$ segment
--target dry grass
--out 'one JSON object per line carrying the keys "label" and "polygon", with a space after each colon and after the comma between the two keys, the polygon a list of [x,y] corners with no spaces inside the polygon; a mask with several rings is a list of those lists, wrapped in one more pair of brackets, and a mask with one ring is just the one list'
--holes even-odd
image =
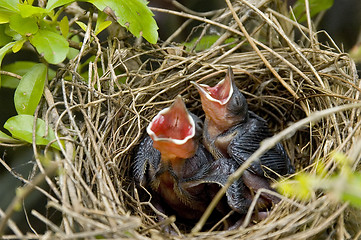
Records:
{"label": "dry grass", "polygon": [[[324,46],[316,40],[319,33],[314,32],[310,18],[307,28],[289,19],[285,6],[277,1],[257,1],[256,7],[244,0],[231,3],[227,0],[228,8],[206,14],[207,18],[186,9],[178,12],[159,9],[151,9],[182,16],[192,21],[199,21],[203,24],[198,30],[202,37],[214,28],[221,36],[210,48],[199,51],[189,50],[170,44],[174,36],[184,31],[183,27],[166,41],[158,45],[140,44],[136,49],[119,40],[112,40],[110,44],[102,46],[98,41],[88,42],[91,35],[87,33],[81,50],[77,57],[61,70],[45,91],[46,98],[38,112],[38,116],[48,121],[66,141],[61,153],[51,155],[62,168],[58,177],[46,179],[54,194],[48,196],[48,207],[62,212],[62,226],[57,226],[37,213],[32,213],[49,226],[49,231],[40,237],[77,238],[93,239],[99,235],[106,238],[159,239],[304,239],[313,237],[320,239],[328,237],[342,239],[358,233],[346,227],[345,222],[350,221],[347,204],[338,203],[328,195],[320,194],[308,202],[298,202],[287,198],[275,207],[267,219],[255,225],[234,231],[215,231],[166,236],[160,230],[161,224],[172,224],[177,230],[173,217],[160,224],[155,219],[155,209],[149,202],[140,200],[132,182],[131,169],[133,151],[143,136],[145,127],[157,112],[170,104],[177,95],[181,94],[190,110],[202,117],[199,95],[189,82],[193,80],[213,84],[223,77],[228,65],[232,66],[238,86],[246,97],[251,109],[266,119],[275,133],[288,128],[289,132],[274,138],[276,142],[282,140],[287,151],[298,171],[315,172],[315,159],[322,159],[331,173],[336,167],[329,155],[333,150],[345,152],[358,164],[360,150],[356,148],[359,139],[360,113],[360,84],[353,61],[334,45]],[[312,119],[306,124],[296,126],[296,122],[316,112],[348,104],[356,104]],[[96,52],[95,59],[86,66],[84,71],[90,71],[86,79],[80,76],[79,66],[89,52]],[[13,227],[14,237],[24,237]],[[39,169],[44,169],[40,160],[38,160]]]}

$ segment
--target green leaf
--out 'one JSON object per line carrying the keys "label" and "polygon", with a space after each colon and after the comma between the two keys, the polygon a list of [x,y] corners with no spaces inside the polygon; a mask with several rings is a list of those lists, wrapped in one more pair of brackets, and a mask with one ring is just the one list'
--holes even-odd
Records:
{"label": "green leaf", "polygon": [[[8,51],[12,48],[15,43],[16,42],[11,42],[7,44],[0,49],[0,66],[1,68],[1,64],[4,57]],[[1,86],[1,73],[0,75],[0,88]]]}
{"label": "green leaf", "polygon": [[157,31],[158,27],[153,17],[155,15],[148,9],[146,0],[120,0],[116,1],[112,0],[86,0],[95,5],[99,10],[108,12],[113,11],[116,17],[119,24],[128,29],[134,36],[138,37],[142,36],[149,42],[155,44],[158,38],[158,33]]}
{"label": "green leaf", "polygon": [[51,23],[53,22],[45,21],[40,21],[38,22],[39,26],[39,29],[44,30],[51,31],[55,33],[58,33],[57,26],[58,25]]}
{"label": "green leaf", "polygon": [[13,12],[18,12],[19,10],[18,8],[19,0],[0,0],[0,7],[3,8],[7,9]]}
{"label": "green leaf", "polygon": [[[28,72],[36,63],[35,62],[25,61],[18,61],[11,64],[6,65],[1,68],[5,71],[11,72],[16,74],[22,76]],[[3,75],[2,78],[2,87],[12,88],[15,89],[18,85],[20,81],[18,78],[12,77],[7,75]]]}
{"label": "green leaf", "polygon": [[13,39],[5,33],[6,31],[7,26],[8,28],[8,24],[0,24],[0,47],[5,45],[11,41]]}
{"label": "green leaf", "polygon": [[0,142],[3,143],[19,143],[19,140],[15,139],[1,131],[0,132]]}
{"label": "green leaf", "polygon": [[110,21],[105,21],[107,17],[107,16],[104,12],[100,12],[99,10],[98,17],[96,23],[95,31],[95,35],[97,35],[109,26],[112,22]]}
{"label": "green leaf", "polygon": [[[29,72],[32,67],[37,64],[36,62],[26,61],[16,61],[16,62],[3,66],[2,70],[14,73],[18,75],[22,76]],[[3,75],[2,78],[2,87],[12,88],[15,89],[18,85],[20,80],[17,78],[12,77],[7,75]],[[54,70],[48,68],[48,79],[51,79],[55,77],[56,73]]]}
{"label": "green leaf", "polygon": [[278,183],[277,188],[278,191],[282,194],[288,197],[293,197],[302,198],[303,196],[304,195],[300,194],[300,190],[301,188],[299,182],[292,180],[288,180],[280,183]]}
{"label": "green leaf", "polygon": [[59,27],[62,34],[64,38],[68,38],[67,37],[69,33],[69,22],[67,16],[64,16],[60,22],[59,23]]}
{"label": "green leaf", "polygon": [[50,63],[53,64],[57,64],[61,62],[65,59],[67,54],[69,50],[69,44],[65,38],[59,34],[56,33],[52,31],[44,30],[39,30],[37,33],[30,38],[30,41],[34,46],[40,54],[44,54],[44,58]]}
{"label": "green leaf", "polygon": [[76,21],[76,22],[83,31],[86,32],[87,26],[87,25],[80,21]]}
{"label": "green leaf", "polygon": [[39,7],[32,6],[27,4],[19,4],[19,8],[21,16],[24,18],[26,18],[35,15],[40,15],[49,13],[49,10]]}
{"label": "green leaf", "polygon": [[0,24],[8,23],[10,19],[10,17],[13,13],[10,11],[6,9],[1,9],[0,7]]}
{"label": "green leaf", "polygon": [[[195,49],[195,51],[201,51],[207,49],[215,43],[219,38],[219,36],[217,35],[205,35],[207,36],[203,36],[202,38],[198,43]],[[188,51],[192,48],[193,48],[195,43],[197,42],[198,38],[197,36],[196,38],[194,38],[189,42],[184,43],[185,47],[186,45],[186,50]]]}
{"label": "green leaf", "polygon": [[[202,51],[208,49],[218,40],[220,36],[216,35],[204,35],[197,44],[194,50],[197,51],[195,52]],[[199,38],[197,37],[195,38],[194,38],[189,42],[182,43],[186,46],[186,51],[190,51],[194,46],[198,40]],[[229,38],[225,40],[225,43],[230,43],[236,40],[233,38]]]}
{"label": "green leaf", "polygon": [[337,163],[341,164],[341,167],[350,167],[352,163],[352,162],[344,153],[338,152],[333,152],[331,156],[332,156],[332,157]]}
{"label": "green leaf", "polygon": [[46,8],[46,9],[51,10],[55,9],[57,7],[65,5],[69,3],[71,3],[75,1],[76,0],[48,0],[48,2]]}
{"label": "green leaf", "polygon": [[15,14],[10,17],[10,28],[22,35],[26,35],[30,33],[30,34],[34,34],[38,31],[38,27],[36,19],[31,17],[27,18],[24,18],[19,15],[20,14]]}
{"label": "green leaf", "polygon": [[306,173],[300,173],[295,176],[294,180],[287,180],[277,183],[276,187],[280,193],[285,195],[288,196],[292,196],[302,200],[309,200],[314,192],[314,189],[317,188],[319,182],[320,183],[322,179],[316,176]]}
{"label": "green leaf", "polygon": [[358,193],[358,195],[354,193],[343,193],[341,197],[341,198],[344,202],[348,201],[349,203],[355,207],[361,208],[361,197]]}
{"label": "green leaf", "polygon": [[95,35],[97,35],[109,26],[110,26],[112,22],[110,21],[107,21],[100,23],[96,29],[95,30]]}
{"label": "green leaf", "polygon": [[10,24],[6,24],[5,30],[5,34],[8,36],[9,36],[14,40],[18,40],[22,39],[22,35],[10,28]]}
{"label": "green leaf", "polygon": [[[32,143],[34,117],[30,115],[17,115],[7,120],[5,124],[4,123],[4,128],[8,130],[12,135],[13,137],[27,142]],[[47,132],[46,136],[46,122],[41,119],[37,119],[36,124],[36,128],[35,132],[36,136],[35,141],[37,145],[46,145],[50,143],[50,141],[55,140],[55,134],[52,128],[48,125]],[[59,150],[61,149],[56,141],[51,146]]]}
{"label": "green leaf", "polygon": [[[74,48],[70,48],[68,53],[67,56],[68,59],[73,59],[78,55],[80,51],[79,50]],[[80,44],[79,45],[80,47],[81,43],[80,39],[78,35],[74,35],[71,39],[73,41]]]}
{"label": "green leaf", "polygon": [[361,208],[361,176],[359,172],[354,172],[348,176],[349,178],[346,185],[343,189],[343,191],[341,194],[341,199],[344,201],[349,201],[352,205],[356,207]]}
{"label": "green leaf", "polygon": [[99,11],[96,23],[96,29],[98,25],[103,22],[106,21],[107,15],[107,14],[101,11]]}
{"label": "green leaf", "polygon": [[22,47],[23,45],[27,40],[28,39],[23,39],[16,41],[12,49],[13,52],[15,53],[19,51]]}
{"label": "green leaf", "polygon": [[[334,2],[334,0],[309,0],[310,17],[311,16],[312,17],[318,13],[322,11],[326,10],[332,6]],[[298,0],[294,6],[293,9],[294,14],[299,23],[307,20],[306,13],[306,11],[305,0]]]}
{"label": "green leaf", "polygon": [[15,91],[14,98],[15,107],[18,114],[23,114],[32,115],[35,111],[38,104],[42,96],[43,91],[46,77],[47,67],[43,64],[37,64],[31,68],[29,72],[24,75],[20,81],[18,86]]}

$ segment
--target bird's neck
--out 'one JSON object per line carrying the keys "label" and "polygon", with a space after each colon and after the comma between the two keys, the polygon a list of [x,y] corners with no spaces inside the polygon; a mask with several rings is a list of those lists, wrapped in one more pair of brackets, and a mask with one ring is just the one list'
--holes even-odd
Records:
{"label": "bird's neck", "polygon": [[193,139],[189,139],[186,143],[182,144],[177,144],[170,142],[154,142],[153,146],[160,151],[161,155],[161,159],[164,164],[172,166],[172,167],[175,171],[176,172],[181,170],[186,160],[194,156],[196,152],[198,147],[198,143]]}
{"label": "bird's neck", "polygon": [[180,144],[173,141],[165,141],[167,140],[159,141],[154,141],[153,139],[153,147],[158,150],[160,151],[162,158],[166,161],[179,161],[179,159],[186,159],[192,157],[195,153],[197,149],[198,146],[196,141],[193,138],[189,139],[184,143]]}
{"label": "bird's neck", "polygon": [[229,114],[225,114],[221,116],[217,115],[212,115],[206,114],[205,125],[204,127],[208,133],[210,138],[214,138],[224,133],[231,128],[243,122],[247,121],[248,117],[248,113],[241,117],[236,115],[234,116]]}
{"label": "bird's neck", "polygon": [[185,164],[186,159],[181,158],[174,156],[162,156],[161,159],[164,164],[169,165],[170,165],[174,172],[179,178],[180,176],[183,172],[184,162]]}
{"label": "bird's neck", "polygon": [[206,120],[205,127],[208,133],[208,135],[211,139],[215,139],[214,138],[228,130],[232,125],[233,124],[226,122],[228,121],[224,121],[223,124],[222,124],[217,121],[215,121],[211,118],[206,118]]}

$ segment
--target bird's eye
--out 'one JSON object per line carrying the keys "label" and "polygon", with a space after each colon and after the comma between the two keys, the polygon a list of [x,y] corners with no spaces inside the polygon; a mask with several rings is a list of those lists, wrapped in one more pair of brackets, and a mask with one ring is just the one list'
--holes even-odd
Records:
{"label": "bird's eye", "polygon": [[236,93],[232,98],[231,102],[230,103],[227,107],[230,112],[237,114],[241,111],[243,111],[245,107],[245,100],[243,96],[244,95],[238,94]]}
{"label": "bird's eye", "polygon": [[234,101],[236,106],[240,106],[242,103],[240,97],[241,96],[236,95],[234,99]]}

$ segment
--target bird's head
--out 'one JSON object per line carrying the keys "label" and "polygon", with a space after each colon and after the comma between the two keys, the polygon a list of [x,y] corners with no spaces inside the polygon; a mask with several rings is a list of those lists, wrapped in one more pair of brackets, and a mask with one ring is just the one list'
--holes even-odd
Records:
{"label": "bird's head", "polygon": [[159,150],[163,159],[173,160],[174,159],[186,159],[192,157],[196,152],[198,145],[198,141],[201,136],[202,130],[202,123],[199,118],[189,112],[186,107],[181,97],[179,95],[171,106],[160,111],[153,119],[147,128],[147,132],[153,141],[153,147]]}
{"label": "bird's head", "polygon": [[246,120],[248,116],[248,105],[246,99],[236,86],[234,80],[233,70],[229,67],[226,74],[225,78],[213,87],[211,87],[205,84],[200,84],[193,82],[191,82],[197,89],[200,95],[203,109],[206,115],[206,118],[214,124],[220,131],[224,131],[237,124],[242,122]]}

